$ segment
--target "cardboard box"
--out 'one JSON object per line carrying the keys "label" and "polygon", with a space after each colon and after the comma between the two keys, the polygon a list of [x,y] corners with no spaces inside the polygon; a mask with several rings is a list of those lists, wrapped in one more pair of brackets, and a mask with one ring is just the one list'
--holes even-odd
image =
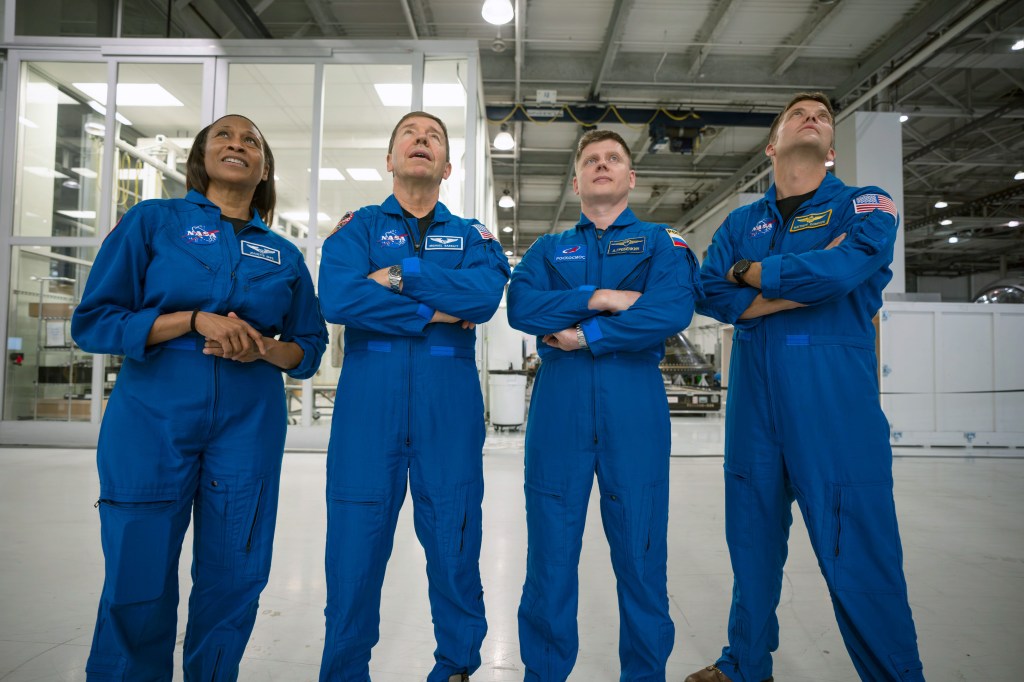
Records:
{"label": "cardboard box", "polygon": [[[50,318],[70,319],[75,308],[75,305],[68,303],[43,303],[42,306],[43,317]],[[39,317],[39,312],[40,304],[36,302],[29,304],[29,313],[30,317]]]}

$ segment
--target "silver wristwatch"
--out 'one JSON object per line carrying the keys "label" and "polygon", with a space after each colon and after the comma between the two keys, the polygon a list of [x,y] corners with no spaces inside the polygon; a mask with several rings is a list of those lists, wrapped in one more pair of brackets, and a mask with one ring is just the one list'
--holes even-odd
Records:
{"label": "silver wristwatch", "polygon": [[388,268],[388,279],[390,290],[396,293],[401,293],[402,277],[402,265],[393,265]]}
{"label": "silver wristwatch", "polygon": [[575,327],[577,339],[580,348],[587,348],[588,346],[585,335],[580,324],[577,324]]}

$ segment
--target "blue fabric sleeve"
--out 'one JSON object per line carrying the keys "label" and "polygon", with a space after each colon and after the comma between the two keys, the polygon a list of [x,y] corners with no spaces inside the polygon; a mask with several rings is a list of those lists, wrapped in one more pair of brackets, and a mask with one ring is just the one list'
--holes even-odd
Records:
{"label": "blue fabric sleeve", "polygon": [[465,256],[460,269],[449,269],[424,259],[409,257],[402,261],[403,275],[402,294],[432,309],[441,311],[459,319],[479,324],[488,321],[497,309],[510,273],[508,261],[497,240],[482,238],[473,228],[466,237],[467,244]]}
{"label": "blue fabric sleeve", "polygon": [[590,351],[596,356],[618,351],[635,351],[662,345],[666,338],[686,328],[692,317],[695,299],[701,294],[697,260],[688,247],[675,246],[666,231],[661,229],[655,242],[656,246],[652,256],[646,285],[642,294],[629,309],[612,315],[594,317],[581,324]]}
{"label": "blue fabric sleeve", "polygon": [[296,343],[303,351],[303,358],[296,367],[286,371],[287,375],[296,379],[306,379],[312,377],[317,371],[328,341],[328,334],[325,321],[320,309],[310,274],[304,263],[298,262],[299,278],[293,295],[292,304],[283,322],[280,341]]}
{"label": "blue fabric sleeve", "polygon": [[700,278],[703,294],[696,303],[695,309],[699,313],[726,323],[741,326],[753,326],[761,320],[740,321],[739,318],[759,293],[757,289],[743,286],[730,282],[726,277],[729,270],[740,258],[732,241],[732,223],[734,214],[730,214],[716,232],[700,270]]}
{"label": "blue fabric sleeve", "polygon": [[[877,209],[868,213],[857,214],[852,211],[843,229],[848,235],[840,245],[832,249],[811,251],[799,254],[779,254],[762,260],[761,289],[764,298],[782,298],[809,305],[816,305],[844,295],[891,262],[899,221],[891,214]],[[861,191],[882,194],[877,188],[867,188]]]}
{"label": "blue fabric sleeve", "polygon": [[319,281],[320,303],[327,321],[370,331],[403,336],[422,336],[434,312],[425,315],[422,305],[413,299],[394,292],[366,277],[371,271],[369,252],[369,232],[371,224],[359,210],[349,222],[326,240],[323,247]]}
{"label": "blue fabric sleeve", "polygon": [[82,298],[72,317],[71,331],[73,339],[84,350],[90,353],[114,354],[141,361],[146,356],[146,342],[153,323],[163,312],[157,308],[143,309],[145,292],[144,287],[146,271],[150,260],[149,239],[146,223],[148,212],[147,207],[137,205],[127,212],[113,231],[106,237],[93,264]]}
{"label": "blue fabric sleeve", "polygon": [[594,316],[596,312],[589,309],[588,304],[595,288],[590,286],[569,290],[551,290],[544,252],[548,238],[545,234],[531,246],[513,271],[509,287],[507,306],[509,324],[514,328],[529,334],[541,336],[563,330],[573,326],[585,319]]}

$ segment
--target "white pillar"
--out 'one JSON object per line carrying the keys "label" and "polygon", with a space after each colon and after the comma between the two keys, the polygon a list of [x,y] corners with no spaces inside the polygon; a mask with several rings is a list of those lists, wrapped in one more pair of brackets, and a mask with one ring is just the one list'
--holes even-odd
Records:
{"label": "white pillar", "polygon": [[891,195],[900,216],[901,226],[895,246],[892,266],[893,278],[884,291],[888,293],[904,293],[906,289],[903,220],[903,184],[902,131],[898,113],[880,112],[855,112],[838,123],[835,130],[836,174],[846,185],[855,186],[875,185],[883,189]]}

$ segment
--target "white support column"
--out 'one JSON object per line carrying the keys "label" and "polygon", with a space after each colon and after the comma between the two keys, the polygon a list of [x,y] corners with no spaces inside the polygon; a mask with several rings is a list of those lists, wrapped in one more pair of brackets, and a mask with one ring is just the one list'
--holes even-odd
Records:
{"label": "white support column", "polygon": [[[875,185],[883,189],[891,195],[903,222],[903,184],[902,133],[899,113],[879,112],[855,112],[839,122],[835,128],[836,176],[849,186]],[[904,234],[901,226],[895,246],[892,266],[893,278],[885,290],[888,294],[906,292]]]}

